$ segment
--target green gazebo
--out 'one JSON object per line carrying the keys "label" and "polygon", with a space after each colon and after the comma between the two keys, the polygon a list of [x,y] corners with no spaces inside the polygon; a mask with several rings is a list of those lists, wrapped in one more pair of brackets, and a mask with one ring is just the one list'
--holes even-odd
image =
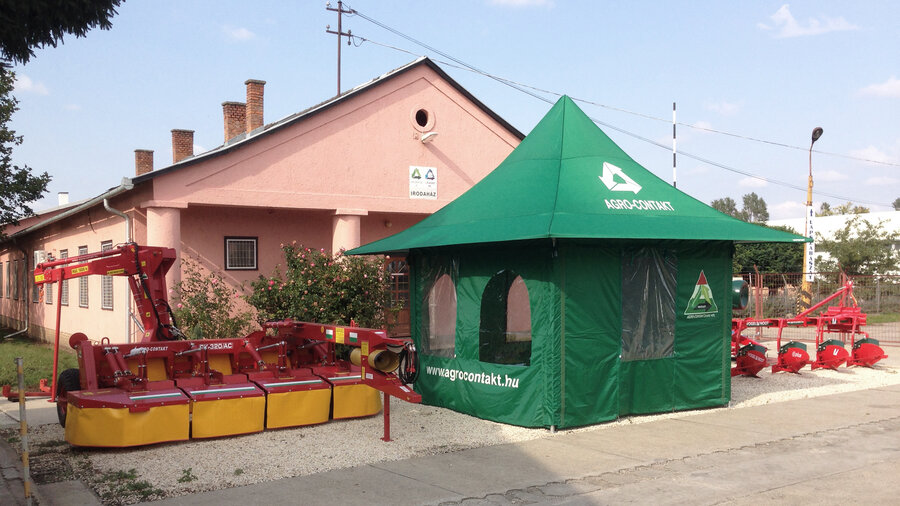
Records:
{"label": "green gazebo", "polygon": [[351,254],[405,253],[410,266],[411,333],[420,353],[420,375],[415,387],[425,402],[488,419],[523,426],[571,427],[611,420],[620,416],[726,405],[730,398],[731,262],[734,242],[804,242],[804,237],[749,224],[725,215],[679,191],[635,162],[600,130],[568,97],[562,97],[524,140],[494,171],[453,202],[404,232],[352,250]]}

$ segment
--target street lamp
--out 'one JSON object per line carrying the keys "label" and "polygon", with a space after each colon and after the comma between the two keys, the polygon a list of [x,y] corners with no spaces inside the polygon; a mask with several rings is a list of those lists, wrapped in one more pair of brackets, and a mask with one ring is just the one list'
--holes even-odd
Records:
{"label": "street lamp", "polygon": [[[804,264],[803,273],[803,278],[801,288],[801,309],[805,310],[809,308],[811,304],[811,296],[809,283],[813,281],[814,261],[814,256],[815,252],[814,243],[804,243],[804,251],[803,260]],[[814,213],[812,205],[812,191],[813,187],[812,164],[812,150],[813,144],[823,135],[823,128],[817,127],[812,130],[810,149],[809,147],[809,170],[806,209],[806,215],[804,235],[811,238],[814,232],[813,225],[813,221]]]}

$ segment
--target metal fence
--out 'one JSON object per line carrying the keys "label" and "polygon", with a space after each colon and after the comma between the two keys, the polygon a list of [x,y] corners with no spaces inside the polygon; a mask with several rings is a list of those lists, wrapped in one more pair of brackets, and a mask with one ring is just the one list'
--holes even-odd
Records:
{"label": "metal fence", "polygon": [[[884,344],[900,344],[900,275],[854,276],[848,277],[839,272],[815,273],[813,282],[808,283],[813,305],[826,298],[842,287],[847,279],[853,281],[853,295],[863,312],[867,314],[867,325],[862,329]],[[750,303],[746,309],[733,312],[735,318],[749,317],[760,318],[784,318],[793,317],[802,311],[800,293],[803,277],[803,273],[743,273],[734,277],[741,277],[750,284]],[[809,337],[798,329],[801,334],[791,338],[814,340],[814,330],[808,329]]]}

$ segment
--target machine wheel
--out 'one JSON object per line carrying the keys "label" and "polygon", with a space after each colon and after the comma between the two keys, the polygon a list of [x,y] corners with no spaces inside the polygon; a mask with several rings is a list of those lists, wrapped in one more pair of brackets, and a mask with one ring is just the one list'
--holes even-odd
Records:
{"label": "machine wheel", "polygon": [[80,377],[78,369],[67,369],[59,374],[57,386],[57,413],[60,424],[65,428],[67,411],[67,393],[71,391],[76,391],[80,390]]}

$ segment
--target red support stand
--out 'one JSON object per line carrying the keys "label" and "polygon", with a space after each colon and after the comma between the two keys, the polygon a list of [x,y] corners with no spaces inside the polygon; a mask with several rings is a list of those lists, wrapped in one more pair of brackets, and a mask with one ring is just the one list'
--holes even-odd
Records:
{"label": "red support stand", "polygon": [[386,442],[391,442],[392,440],[390,436],[390,395],[386,392],[384,392],[384,408],[383,412],[384,424],[384,434],[381,439]]}

